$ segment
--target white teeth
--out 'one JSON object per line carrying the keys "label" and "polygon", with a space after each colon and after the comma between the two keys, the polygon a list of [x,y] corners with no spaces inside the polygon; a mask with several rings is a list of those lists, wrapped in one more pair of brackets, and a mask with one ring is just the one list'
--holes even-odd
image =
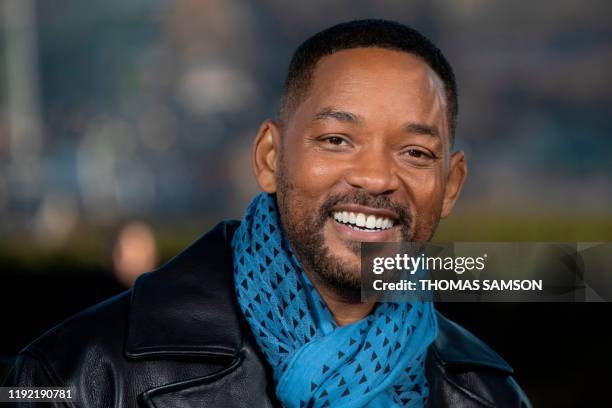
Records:
{"label": "white teeth", "polygon": [[356,225],[360,227],[365,227],[366,221],[366,219],[365,214],[361,213],[358,213],[356,217]]}
{"label": "white teeth", "polygon": [[371,215],[367,217],[366,224],[366,228],[372,229],[375,228],[376,224],[376,217],[372,215]]}
{"label": "white teeth", "polygon": [[338,222],[359,227],[365,229],[373,230],[378,229],[384,230],[393,227],[393,220],[383,217],[377,217],[373,215],[369,215],[362,213],[356,213],[344,211],[337,211],[332,214],[333,218]]}

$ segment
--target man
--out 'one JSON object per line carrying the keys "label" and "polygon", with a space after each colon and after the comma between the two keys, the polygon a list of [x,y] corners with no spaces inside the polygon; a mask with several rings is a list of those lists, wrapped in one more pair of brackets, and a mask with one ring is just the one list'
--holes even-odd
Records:
{"label": "man", "polygon": [[263,192],[254,199],[241,222],[223,222],[159,270],[142,276],[131,290],[79,314],[42,336],[21,352],[9,384],[23,386],[73,386],[81,406],[105,406],[308,407],[529,406],[529,402],[511,376],[513,370],[497,354],[465,330],[436,313],[431,302],[360,303],[360,241],[426,241],[432,238],[440,218],[450,215],[468,172],[462,151],[451,153],[457,114],[457,92],[452,69],[439,50],[418,32],[394,22],[365,20],[340,24],[317,34],[298,47],[290,64],[278,121],[267,120],[261,125],[253,146],[253,171]]}

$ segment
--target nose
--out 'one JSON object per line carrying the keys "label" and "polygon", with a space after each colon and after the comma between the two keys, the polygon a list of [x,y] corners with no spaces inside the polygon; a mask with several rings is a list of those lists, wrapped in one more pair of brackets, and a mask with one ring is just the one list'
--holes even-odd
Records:
{"label": "nose", "polygon": [[356,156],[354,161],[345,176],[346,182],[353,187],[361,189],[368,192],[373,195],[389,194],[395,191],[399,188],[399,180],[395,171],[392,157],[382,149],[365,149]]}

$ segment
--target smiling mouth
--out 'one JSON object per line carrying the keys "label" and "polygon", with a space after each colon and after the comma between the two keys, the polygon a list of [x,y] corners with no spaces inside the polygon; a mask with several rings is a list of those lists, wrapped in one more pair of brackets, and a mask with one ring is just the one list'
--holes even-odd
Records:
{"label": "smiling mouth", "polygon": [[382,231],[390,229],[394,226],[395,222],[390,218],[379,216],[370,215],[360,212],[338,211],[334,211],[332,214],[333,219],[337,222],[359,231],[373,232]]}

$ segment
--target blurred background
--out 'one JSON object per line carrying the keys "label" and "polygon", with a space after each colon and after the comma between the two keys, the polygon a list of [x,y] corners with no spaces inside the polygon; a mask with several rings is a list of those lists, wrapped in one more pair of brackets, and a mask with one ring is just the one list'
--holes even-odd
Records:
{"label": "blurred background", "polygon": [[[284,75],[293,50],[308,36],[335,23],[356,18],[389,18],[414,26],[441,47],[455,69],[459,84],[460,106],[457,146],[466,151],[471,174],[455,213],[442,223],[435,239],[477,241],[612,241],[612,4],[608,0],[531,2],[470,0],[407,1],[354,1],[204,0],[158,1],[0,0],[0,309],[3,325],[0,336],[0,382],[19,349],[53,325],[78,311],[130,286],[137,275],[166,261],[222,218],[238,218],[257,189],[250,168],[250,146],[260,121],[276,114]],[[537,406],[582,406],[602,402],[612,377],[612,341],[609,304],[446,304],[439,307],[489,343],[516,368],[516,378]]]}

